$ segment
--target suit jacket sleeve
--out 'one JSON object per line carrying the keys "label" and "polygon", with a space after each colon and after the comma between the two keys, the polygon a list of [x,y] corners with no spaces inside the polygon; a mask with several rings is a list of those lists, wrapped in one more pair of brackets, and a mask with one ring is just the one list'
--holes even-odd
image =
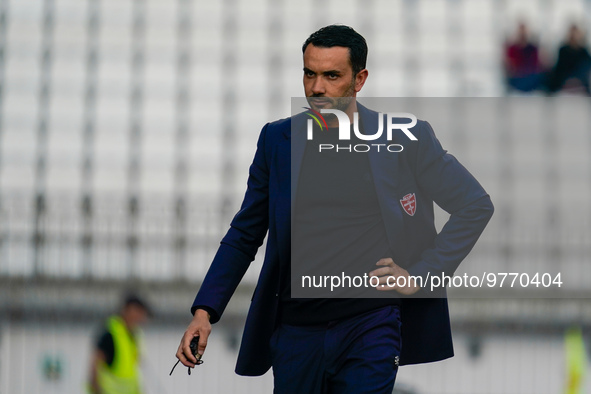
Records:
{"label": "suit jacket sleeve", "polygon": [[230,228],[222,240],[219,248],[205,277],[191,309],[192,314],[199,308],[209,311],[211,324],[217,322],[220,318],[231,297],[250,264],[254,259],[257,251],[263,242],[268,229],[268,192],[269,170],[265,147],[265,139],[268,123],[262,130],[257,144],[257,148],[253,162],[250,167],[246,193],[241,208],[232,220]]}
{"label": "suit jacket sleeve", "polygon": [[431,276],[443,273],[447,275],[453,274],[461,262],[472,249],[491,217],[494,209],[489,196],[475,178],[451,155],[444,150],[435,136],[432,127],[426,122],[421,122],[419,133],[416,160],[414,164],[415,174],[420,189],[451,216],[441,231],[434,239],[433,246],[422,253],[419,261],[408,268],[409,275],[421,276],[425,281],[430,272]]}

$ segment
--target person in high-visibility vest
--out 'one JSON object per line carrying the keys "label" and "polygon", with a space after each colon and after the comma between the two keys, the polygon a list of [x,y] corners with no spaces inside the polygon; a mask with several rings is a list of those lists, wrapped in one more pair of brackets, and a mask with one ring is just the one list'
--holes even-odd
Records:
{"label": "person in high-visibility vest", "polygon": [[140,326],[145,323],[150,313],[149,307],[143,300],[133,294],[126,298],[120,313],[109,317],[106,322],[96,342],[91,361],[90,377],[88,387],[88,391],[93,394],[139,394],[143,393],[139,367],[142,338]]}
{"label": "person in high-visibility vest", "polygon": [[581,327],[573,326],[566,331],[564,340],[566,360],[566,383],[565,394],[582,394],[589,391],[585,391],[585,382],[587,367],[587,357],[585,344]]}

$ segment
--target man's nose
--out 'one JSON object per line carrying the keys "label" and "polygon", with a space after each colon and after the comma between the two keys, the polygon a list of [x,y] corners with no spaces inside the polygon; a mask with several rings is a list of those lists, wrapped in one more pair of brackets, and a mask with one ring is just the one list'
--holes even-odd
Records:
{"label": "man's nose", "polygon": [[315,78],[315,79],[312,86],[312,93],[316,95],[319,94],[323,94],[326,92],[324,83],[321,77],[317,77],[319,78]]}

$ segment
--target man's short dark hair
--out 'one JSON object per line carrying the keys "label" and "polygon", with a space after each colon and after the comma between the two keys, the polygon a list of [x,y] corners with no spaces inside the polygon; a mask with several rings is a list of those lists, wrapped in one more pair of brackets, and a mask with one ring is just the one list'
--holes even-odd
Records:
{"label": "man's short dark hair", "polygon": [[317,47],[330,48],[336,46],[346,47],[349,49],[350,59],[354,75],[366,68],[368,48],[365,39],[351,27],[344,25],[329,25],[318,30],[310,35],[303,45],[302,52],[304,52],[310,43]]}

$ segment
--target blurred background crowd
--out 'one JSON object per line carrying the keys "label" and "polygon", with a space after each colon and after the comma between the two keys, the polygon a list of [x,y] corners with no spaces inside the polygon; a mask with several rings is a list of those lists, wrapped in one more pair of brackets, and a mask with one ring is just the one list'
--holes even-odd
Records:
{"label": "blurred background crowd", "polygon": [[515,39],[507,42],[505,50],[505,67],[508,91],[525,92],[541,91],[550,94],[554,94],[562,92],[567,92],[571,94],[580,94],[591,95],[591,91],[589,86],[591,66],[591,56],[587,47],[586,32],[576,24],[571,25],[565,38],[557,52],[555,64],[550,63],[552,59],[547,55],[530,33],[526,24],[522,21],[518,26]]}
{"label": "blurred background crowd", "polygon": [[[398,393],[584,393],[591,389],[587,378],[591,320],[591,205],[591,138],[589,30],[591,26],[591,0],[220,0],[0,0],[0,393],[80,393],[92,386],[113,347],[122,346],[129,356],[140,352],[142,377],[122,368],[119,373],[137,377],[147,393],[217,392],[256,393],[272,391],[272,374],[257,379],[236,377],[233,372],[242,325],[260,267],[259,255],[210,339],[204,362],[189,377],[183,368],[168,376],[180,337],[189,320],[189,307],[232,215],[238,210],[258,133],[265,122],[290,116],[290,98],[303,96],[301,46],[308,34],[329,23],[352,25],[369,42],[369,78],[361,97],[413,97],[417,116],[430,121],[443,145],[474,173],[492,197],[497,209],[488,229],[461,269],[477,272],[562,272],[564,287],[507,295],[484,293],[479,300],[458,295],[450,300],[456,351],[455,359],[431,365],[404,367],[398,375]],[[125,341],[120,328],[129,321],[145,325],[137,346]],[[127,306],[139,306],[129,319]],[[438,212],[440,226],[446,214]]]}

